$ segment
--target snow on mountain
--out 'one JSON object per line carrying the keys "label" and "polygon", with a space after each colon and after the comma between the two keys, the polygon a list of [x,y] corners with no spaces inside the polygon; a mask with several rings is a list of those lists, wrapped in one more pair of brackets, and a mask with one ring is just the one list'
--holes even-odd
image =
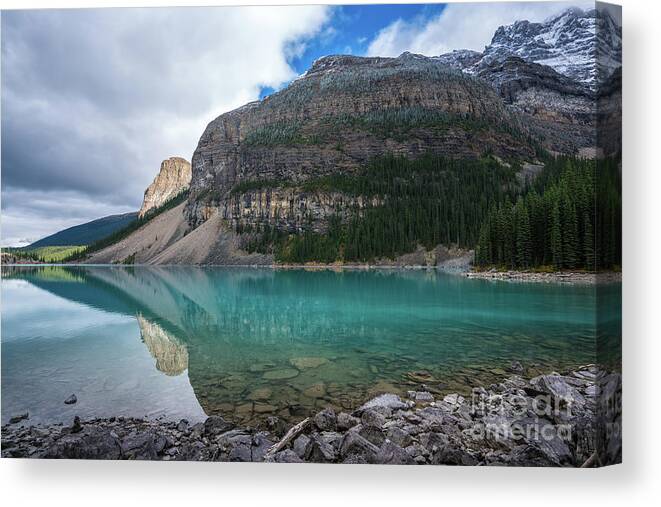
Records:
{"label": "snow on mountain", "polygon": [[622,36],[621,27],[617,24],[606,10],[593,10],[586,11],[576,8],[570,8],[558,15],[540,23],[533,23],[523,20],[497,29],[490,44],[479,58],[479,53],[465,50],[455,51],[437,57],[437,59],[471,74],[479,71],[479,69],[496,61],[502,61],[511,56],[517,56],[527,61],[549,66],[562,75],[569,77],[593,90],[597,87],[598,78],[606,79],[621,64],[622,54]]}

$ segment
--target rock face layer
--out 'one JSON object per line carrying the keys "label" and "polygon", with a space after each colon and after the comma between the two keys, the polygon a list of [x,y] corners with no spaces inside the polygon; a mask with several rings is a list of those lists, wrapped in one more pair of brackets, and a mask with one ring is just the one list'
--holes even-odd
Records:
{"label": "rock face layer", "polygon": [[186,160],[179,157],[172,157],[165,160],[161,163],[160,171],[150,186],[146,189],[142,205],[139,211],[139,217],[143,217],[149,210],[156,208],[162,205],[166,202],[189,188],[191,177],[191,164]]}
{"label": "rock face layer", "polygon": [[[262,187],[295,186],[311,179],[338,173],[349,173],[363,166],[371,159],[388,153],[414,158],[426,153],[465,158],[477,158],[489,152],[504,158],[533,159],[535,154],[518,122],[489,85],[431,58],[405,53],[397,58],[366,58],[350,56],[329,56],[317,60],[306,74],[278,93],[220,116],[210,123],[201,137],[192,160],[192,177],[188,211],[190,224],[195,227],[207,219],[211,209],[219,209],[224,219],[238,219],[246,208],[255,211],[254,203],[238,198]],[[285,203],[280,212],[305,217],[312,210],[338,207],[333,196],[292,199],[291,192],[269,193],[269,201]],[[270,203],[261,203],[261,207],[271,208]]]}

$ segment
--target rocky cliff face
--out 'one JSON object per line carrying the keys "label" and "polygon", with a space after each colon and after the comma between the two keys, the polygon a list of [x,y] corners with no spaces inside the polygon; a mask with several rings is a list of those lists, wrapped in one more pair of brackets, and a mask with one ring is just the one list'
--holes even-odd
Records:
{"label": "rocky cliff face", "polygon": [[334,208],[346,201],[342,195],[307,195],[296,187],[312,179],[336,173],[349,173],[363,166],[372,158],[388,153],[414,158],[428,152],[449,156],[475,158],[489,152],[504,158],[532,159],[536,156],[519,122],[489,85],[430,58],[405,53],[397,58],[365,58],[349,56],[329,56],[316,61],[308,72],[285,89],[259,102],[254,102],[219,117],[208,125],[193,156],[191,191],[188,210],[191,225],[196,226],[208,217],[211,209],[220,209],[224,218],[256,217],[265,214],[293,217],[293,228],[312,212]]}
{"label": "rocky cliff face", "polygon": [[[519,113],[522,121],[536,134],[551,151],[587,155],[596,153],[598,114],[597,102],[611,95],[612,90],[604,90],[621,67],[622,49],[622,30],[606,9],[595,9],[588,11],[572,8],[542,23],[533,23],[523,20],[499,28],[483,53],[466,50],[457,50],[434,58],[440,62],[474,76],[490,84],[504,100],[508,108]],[[617,97],[604,99],[617,104]],[[617,111],[614,116],[618,122]]]}
{"label": "rocky cliff face", "polygon": [[541,23],[532,23],[526,20],[521,20],[509,25],[499,27],[483,53],[465,50],[458,50],[438,57],[441,61],[472,74],[477,73],[495,62],[501,62],[512,56],[548,67],[586,89],[596,92],[602,79],[610,75],[621,65],[622,55],[622,33],[621,28],[606,9],[594,9],[587,11],[571,7],[560,14]]}
{"label": "rocky cliff face", "polygon": [[150,186],[146,189],[142,205],[139,212],[139,216],[142,217],[150,210],[158,207],[182,192],[188,189],[191,181],[191,164],[186,160],[179,157],[172,157],[165,160],[161,163],[160,171]]}

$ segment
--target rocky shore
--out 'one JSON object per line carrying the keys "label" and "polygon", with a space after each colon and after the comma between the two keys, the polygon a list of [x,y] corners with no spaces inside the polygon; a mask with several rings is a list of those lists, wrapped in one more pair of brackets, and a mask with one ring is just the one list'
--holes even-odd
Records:
{"label": "rocky shore", "polygon": [[86,459],[126,459],[302,463],[491,465],[500,466],[596,466],[621,462],[621,376],[617,373],[607,373],[592,364],[563,375],[554,373],[527,379],[514,374],[498,384],[474,388],[470,399],[455,393],[438,398],[426,391],[410,391],[406,397],[386,393],[371,399],[350,414],[326,408],[290,427],[276,417],[270,417],[257,428],[239,427],[220,416],[210,416],[202,423],[191,425],[185,420],[169,422],[121,417],[83,421],[76,417],[71,425],[30,426],[26,413],[2,427],[2,457]]}
{"label": "rocky shore", "polygon": [[516,271],[512,270],[504,271],[493,269],[481,271],[469,271],[465,273],[466,278],[479,279],[524,282],[551,283],[561,283],[581,285],[603,284],[606,283],[621,282],[622,278],[621,272],[603,272],[597,273],[564,271],[552,272]]}

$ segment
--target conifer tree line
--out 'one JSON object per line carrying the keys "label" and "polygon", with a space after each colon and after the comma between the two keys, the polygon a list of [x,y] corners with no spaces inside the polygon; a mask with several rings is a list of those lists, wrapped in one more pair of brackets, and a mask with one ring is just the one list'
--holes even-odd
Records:
{"label": "conifer tree line", "polygon": [[547,160],[546,166],[531,188],[514,199],[506,199],[495,206],[485,218],[476,246],[476,264],[483,267],[492,266],[511,269],[524,269],[546,266],[556,269],[585,269],[590,270],[609,269],[621,265],[621,180],[618,166],[614,160],[594,161],[563,157]]}
{"label": "conifer tree line", "polygon": [[378,196],[381,204],[351,211],[349,220],[342,220],[339,215],[330,217],[327,230],[324,234],[313,231],[311,218],[301,234],[289,234],[266,223],[250,231],[244,249],[274,254],[278,262],[369,262],[379,258],[392,258],[413,251],[420,245],[429,249],[441,244],[475,249],[477,266],[516,269],[544,267],[551,269],[609,269],[621,265],[621,177],[615,159],[600,161],[598,167],[595,161],[564,157],[546,157],[545,167],[530,185],[522,186],[516,176],[518,166],[507,167],[490,158],[471,161],[428,155],[416,160],[390,156],[376,159],[360,173],[352,175],[335,174],[306,182],[304,191],[339,191],[351,195]]}

